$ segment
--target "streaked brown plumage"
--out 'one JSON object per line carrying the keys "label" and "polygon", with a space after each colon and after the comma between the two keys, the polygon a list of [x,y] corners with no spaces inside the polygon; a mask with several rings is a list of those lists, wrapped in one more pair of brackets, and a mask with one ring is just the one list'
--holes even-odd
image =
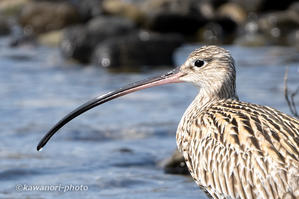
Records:
{"label": "streaked brown plumage", "polygon": [[[200,185],[206,188],[209,193],[215,198],[221,198],[230,196],[232,198],[284,198],[286,194],[292,195],[298,197],[299,185],[298,138],[299,121],[288,116],[271,108],[242,102],[231,99],[226,99],[211,103],[199,112],[191,110],[188,115],[183,117],[182,121],[178,129],[177,138],[179,147],[183,153],[187,165],[194,180]],[[190,120],[184,119],[190,116],[195,119]]]}
{"label": "streaked brown plumage", "polygon": [[96,98],[79,107],[56,124],[41,141],[37,148],[41,149],[54,134],[68,122],[82,113],[96,106],[123,95],[142,89],[168,83],[183,82],[190,82],[199,88],[199,93],[183,115],[177,130],[177,144],[185,159],[190,172],[196,183],[203,188],[214,198],[266,199],[275,198],[299,198],[299,121],[287,115],[269,107],[252,104],[239,101],[235,89],[235,71],[234,62],[229,52],[222,48],[215,46],[206,46],[192,52],[184,64],[180,67],[162,76],[132,84],[117,91]]}

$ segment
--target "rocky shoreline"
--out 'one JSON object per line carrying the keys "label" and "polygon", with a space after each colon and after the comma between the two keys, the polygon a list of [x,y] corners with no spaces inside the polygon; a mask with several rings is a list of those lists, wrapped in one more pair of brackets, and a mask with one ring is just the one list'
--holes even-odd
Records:
{"label": "rocky shoreline", "polygon": [[141,66],[167,66],[173,64],[172,55],[175,49],[185,43],[198,42],[205,44],[231,44],[251,46],[278,45],[294,46],[299,50],[299,2],[290,0],[282,2],[277,2],[266,0],[243,1],[239,0],[204,0],[200,1],[194,0],[100,0],[38,0],[1,0],[0,5],[0,36],[11,35],[11,46],[16,47],[29,42],[44,44],[59,47],[63,56],[68,59],[72,59],[85,64],[90,63],[104,67],[121,68],[137,68]]}

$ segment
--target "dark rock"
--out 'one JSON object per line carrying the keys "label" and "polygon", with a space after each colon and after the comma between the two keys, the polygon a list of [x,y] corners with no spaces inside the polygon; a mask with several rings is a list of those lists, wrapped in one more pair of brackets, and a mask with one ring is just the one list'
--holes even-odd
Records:
{"label": "dark rock", "polygon": [[18,47],[26,45],[32,46],[36,46],[37,44],[36,38],[35,36],[31,34],[32,35],[23,35],[12,37],[11,41],[9,42],[9,46],[12,47]]}
{"label": "dark rock", "polygon": [[72,27],[66,29],[64,33],[63,39],[61,45],[61,50],[64,56],[68,58],[72,58],[84,63],[88,62],[90,61],[90,57],[96,45],[106,39],[110,38],[114,38],[115,36],[124,35],[136,29],[134,25],[130,20],[124,18],[116,17],[101,17],[97,17],[93,19],[86,25],[79,25]]}
{"label": "dark rock", "polygon": [[235,3],[239,5],[249,13],[249,12],[266,13],[264,12],[275,11],[281,11],[286,9],[293,3],[297,2],[297,0],[286,0],[282,1],[264,0],[232,0],[229,2],[231,2]]}
{"label": "dark rock", "polygon": [[153,16],[159,13],[169,13],[176,14],[187,15],[190,11],[191,0],[185,0],[184,1],[178,0],[146,0],[141,6],[140,8],[145,14],[149,16],[153,15]]}
{"label": "dark rock", "polygon": [[288,34],[299,28],[299,11],[298,13],[295,6],[287,10],[283,11],[279,11],[270,13],[263,16],[258,20],[259,30],[261,30],[268,38],[271,44],[285,45],[287,43],[286,39]]}
{"label": "dark rock", "polygon": [[158,13],[158,14],[150,18],[147,23],[146,26],[148,29],[160,32],[165,32],[163,33],[172,32],[179,33],[188,35],[196,33],[198,29],[204,25],[206,21],[202,18],[198,16],[188,15],[184,15],[169,13]]}
{"label": "dark rock", "polygon": [[119,148],[118,151],[122,153],[134,153],[134,151],[133,150],[129,148],[123,147],[124,148]]}
{"label": "dark rock", "polygon": [[10,33],[10,26],[7,18],[6,18],[2,16],[0,16],[0,36],[6,35]]}
{"label": "dark rock", "polygon": [[225,17],[219,17],[206,24],[206,25],[199,30],[198,35],[198,40],[206,44],[231,44],[235,37],[238,25],[232,19]]}
{"label": "dark rock", "polygon": [[74,4],[78,11],[82,20],[83,21],[85,22],[91,19],[92,18],[102,15],[104,11],[103,10],[102,4],[103,0],[83,0],[85,1],[79,0],[81,1],[77,1],[79,2]]}
{"label": "dark rock", "polygon": [[192,7],[196,7],[197,9],[205,5],[209,5],[210,6],[214,9],[216,9],[222,5],[229,2],[229,1],[233,1],[231,0],[199,0],[201,1],[197,0],[189,0],[191,3]]}
{"label": "dark rock", "polygon": [[136,68],[136,66],[142,67],[143,66],[156,66],[167,65],[165,66],[173,65],[173,51],[183,43],[183,39],[180,35],[176,34],[164,34],[141,31],[126,36],[122,36],[118,38],[112,38],[100,43],[97,47],[93,56],[93,62],[100,66],[107,67],[115,67],[120,68],[127,69],[131,67]]}
{"label": "dark rock", "polygon": [[287,37],[287,44],[291,46],[295,46],[298,51],[299,49],[299,29],[295,30],[289,33]]}
{"label": "dark rock", "polygon": [[276,11],[280,10],[281,11],[286,9],[292,4],[298,2],[298,0],[289,0],[279,1],[267,0],[263,0],[263,3],[262,3],[260,11],[262,12],[271,11]]}
{"label": "dark rock", "polygon": [[123,33],[129,32],[135,29],[135,27],[134,23],[130,20],[124,18],[118,17],[105,17],[101,16],[103,17],[98,17],[93,19],[87,24],[87,28],[91,35],[95,36],[99,34],[100,37],[103,33],[104,36],[111,35],[111,36],[116,35],[125,34]]}
{"label": "dark rock", "polygon": [[253,12],[257,12],[261,10],[263,6],[263,5],[266,0],[232,0],[230,1],[240,6],[245,10],[247,11],[247,13]]}
{"label": "dark rock", "polygon": [[78,25],[67,28],[64,32],[62,40],[60,46],[61,51],[63,56],[67,58],[72,58],[77,60],[81,62],[88,62],[91,50],[92,43],[90,43],[86,28],[84,25]]}
{"label": "dark rock", "polygon": [[214,8],[217,8],[223,4],[228,2],[230,0],[205,0],[209,2],[213,5]]}
{"label": "dark rock", "polygon": [[296,2],[290,5],[288,10],[292,13],[298,15],[299,13],[299,2]]}
{"label": "dark rock", "polygon": [[58,3],[52,2],[33,2],[25,5],[21,12],[19,19],[20,24],[26,29],[30,29],[34,33],[41,33],[49,31],[54,30],[60,29],[72,24],[79,22],[79,16],[76,8],[69,3],[65,2],[56,2]]}
{"label": "dark rock", "polygon": [[260,32],[258,29],[258,25],[256,21],[256,19],[252,20],[250,20],[243,26],[239,29],[239,32],[237,38],[235,38],[234,44],[246,46],[263,46],[267,44],[267,39],[265,35],[261,33]]}
{"label": "dark rock", "polygon": [[177,0],[149,0],[144,3],[141,8],[145,12],[146,18],[144,22],[144,26],[148,29],[160,32],[174,32],[184,34],[192,34],[197,32],[198,28],[205,24],[206,20],[200,13],[196,12],[191,13],[191,4],[190,0],[183,1]]}
{"label": "dark rock", "polygon": [[183,156],[182,155],[178,150],[176,150],[171,157],[162,163],[162,165],[164,168],[165,173],[174,174],[190,175],[190,173],[189,172]]}

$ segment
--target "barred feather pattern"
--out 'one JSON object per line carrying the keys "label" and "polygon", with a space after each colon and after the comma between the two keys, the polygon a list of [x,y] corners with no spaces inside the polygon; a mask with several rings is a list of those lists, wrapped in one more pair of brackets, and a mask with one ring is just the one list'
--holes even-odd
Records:
{"label": "barred feather pattern", "polygon": [[250,199],[287,198],[294,199],[299,197],[299,121],[270,107],[242,102],[236,99],[230,99],[210,100],[210,102],[204,103],[196,98],[186,111],[178,127],[177,134],[177,142],[179,150],[182,152],[191,175],[198,185],[205,188],[213,198],[231,198]]}

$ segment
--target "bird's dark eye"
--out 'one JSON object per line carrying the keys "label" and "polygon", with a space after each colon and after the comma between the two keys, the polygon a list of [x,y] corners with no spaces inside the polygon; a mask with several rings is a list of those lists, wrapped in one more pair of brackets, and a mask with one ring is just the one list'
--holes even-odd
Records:
{"label": "bird's dark eye", "polygon": [[197,60],[194,62],[194,66],[198,67],[202,67],[203,66],[205,62],[201,60]]}

